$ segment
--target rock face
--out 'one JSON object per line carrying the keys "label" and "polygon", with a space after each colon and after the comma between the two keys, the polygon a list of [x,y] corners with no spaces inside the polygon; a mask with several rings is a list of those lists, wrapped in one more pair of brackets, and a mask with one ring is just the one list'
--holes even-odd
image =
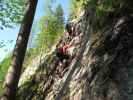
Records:
{"label": "rock face", "polygon": [[[80,17],[72,21],[75,29],[74,32],[77,36],[81,36],[78,44],[74,44],[74,51],[75,57],[71,60],[67,66],[63,67],[59,65],[56,65],[55,60],[55,53],[53,52],[45,57],[39,64],[34,64],[34,66],[38,66],[31,75],[26,74],[29,78],[27,80],[23,77],[27,77],[24,72],[22,76],[19,85],[18,96],[18,100],[76,100],[133,100],[133,15],[132,10],[125,8],[121,10],[114,15],[113,17],[107,16],[106,20],[110,20],[110,23],[105,23],[105,25],[101,31],[97,31],[94,36],[95,28],[93,24],[92,26],[93,21],[93,17],[89,11],[85,10]],[[74,37],[71,41],[69,42],[73,41]]]}

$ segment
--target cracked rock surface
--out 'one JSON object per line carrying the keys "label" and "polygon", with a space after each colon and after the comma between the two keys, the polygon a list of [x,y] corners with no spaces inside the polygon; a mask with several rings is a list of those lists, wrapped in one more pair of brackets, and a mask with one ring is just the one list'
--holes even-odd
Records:
{"label": "cracked rock surface", "polygon": [[[112,19],[112,23],[103,27],[102,31],[96,33],[96,36],[90,36],[94,33],[94,28],[91,24],[93,20],[91,20],[91,16],[88,16],[86,11],[80,17],[72,21],[74,24],[75,29],[75,33],[79,34],[83,34],[83,35],[79,44],[75,46],[76,51],[76,55],[68,66],[67,66],[65,71],[62,71],[62,77],[58,77],[55,70],[60,67],[54,65],[54,51],[43,59],[41,64],[34,64],[34,66],[39,66],[33,68],[34,72],[29,76],[23,72],[19,86],[18,97],[21,100],[54,100],[133,100],[133,18],[132,13],[123,14],[121,11],[120,14]],[[44,73],[47,68],[48,70],[47,74]],[[25,77],[28,76],[28,79],[22,78]],[[32,66],[30,70],[31,72]],[[25,93],[21,93],[25,91]]]}

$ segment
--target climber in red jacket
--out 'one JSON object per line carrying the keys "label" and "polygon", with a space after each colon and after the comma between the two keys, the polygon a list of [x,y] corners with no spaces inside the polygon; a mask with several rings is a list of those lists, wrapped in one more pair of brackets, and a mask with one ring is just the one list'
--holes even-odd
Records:
{"label": "climber in red jacket", "polygon": [[70,58],[70,55],[68,53],[68,49],[72,46],[68,44],[64,45],[64,46],[57,49],[57,53],[56,54],[60,61],[61,61],[62,63],[65,58],[66,60]]}

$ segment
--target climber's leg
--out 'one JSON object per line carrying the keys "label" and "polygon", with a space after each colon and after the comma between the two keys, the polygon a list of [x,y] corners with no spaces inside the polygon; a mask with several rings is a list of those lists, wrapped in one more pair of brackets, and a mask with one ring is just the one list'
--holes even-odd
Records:
{"label": "climber's leg", "polygon": [[63,54],[59,52],[57,52],[56,55],[58,57],[59,61],[61,61],[62,63],[63,59]]}

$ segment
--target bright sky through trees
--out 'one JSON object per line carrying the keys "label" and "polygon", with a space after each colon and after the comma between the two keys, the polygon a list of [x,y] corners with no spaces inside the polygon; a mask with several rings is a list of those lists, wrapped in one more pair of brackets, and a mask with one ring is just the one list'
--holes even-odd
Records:
{"label": "bright sky through trees", "polygon": [[[15,44],[19,29],[19,24],[18,26],[13,26],[15,27],[11,29],[7,28],[3,29],[5,30],[0,30],[1,36],[0,37],[0,41],[4,41],[6,45],[5,47],[1,48],[0,49],[0,61],[2,61],[6,54],[7,54],[13,50]],[[35,17],[35,21],[39,20],[40,17],[44,15],[44,0],[39,0],[36,13]],[[68,9],[69,5],[68,7],[69,3],[69,0],[57,0],[57,4],[59,4],[59,2],[62,6],[64,10],[64,13],[66,19],[68,16]],[[14,41],[11,41],[12,40]]]}

